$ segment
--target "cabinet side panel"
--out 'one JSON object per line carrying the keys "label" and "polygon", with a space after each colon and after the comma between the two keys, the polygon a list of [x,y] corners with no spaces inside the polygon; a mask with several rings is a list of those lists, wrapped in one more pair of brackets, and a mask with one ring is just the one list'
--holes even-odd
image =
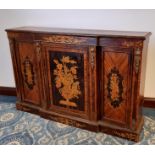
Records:
{"label": "cabinet side panel", "polygon": [[23,93],[22,95],[23,101],[30,102],[35,104],[39,104],[40,103],[40,99],[39,95],[40,95],[39,91],[38,70],[39,69],[37,65],[37,58],[35,54],[35,51],[33,43],[27,42],[19,42],[18,45],[20,64],[20,68],[22,76],[23,88]]}
{"label": "cabinet side panel", "polygon": [[14,72],[14,77],[16,85],[17,99],[19,102],[20,102],[22,98],[21,95],[21,83],[20,85],[21,82],[18,70],[18,66],[16,52],[17,52],[15,46],[15,39],[9,38],[10,51],[11,55],[13,68]]}

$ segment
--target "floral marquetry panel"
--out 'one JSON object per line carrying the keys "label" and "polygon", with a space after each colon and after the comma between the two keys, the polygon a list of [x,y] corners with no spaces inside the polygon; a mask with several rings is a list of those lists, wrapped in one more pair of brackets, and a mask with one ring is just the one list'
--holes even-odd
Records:
{"label": "floral marquetry panel", "polygon": [[84,87],[84,61],[83,54],[78,53],[74,53],[68,52],[70,53],[64,52],[51,52],[50,55],[51,72],[52,78],[51,76],[53,94],[54,100],[54,104],[58,106],[65,107],[72,109],[84,110],[84,95],[83,91]]}

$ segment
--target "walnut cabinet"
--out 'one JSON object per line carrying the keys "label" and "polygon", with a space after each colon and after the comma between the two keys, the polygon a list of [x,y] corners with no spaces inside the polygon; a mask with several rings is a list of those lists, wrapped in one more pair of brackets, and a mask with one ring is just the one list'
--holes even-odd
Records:
{"label": "walnut cabinet", "polygon": [[30,27],[21,27],[21,28],[6,29],[9,40],[12,59],[16,85],[17,95],[18,100],[16,105],[17,109],[39,115],[42,117],[73,126],[97,132],[102,132],[135,141],[139,140],[143,124],[142,107],[144,96],[145,75],[147,54],[147,49],[150,33],[144,32],[130,32],[112,31],[90,30],[68,29],[52,28]]}

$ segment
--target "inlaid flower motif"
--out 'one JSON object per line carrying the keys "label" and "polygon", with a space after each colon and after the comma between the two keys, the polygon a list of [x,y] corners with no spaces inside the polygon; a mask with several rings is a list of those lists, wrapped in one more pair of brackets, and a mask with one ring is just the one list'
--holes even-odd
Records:
{"label": "inlaid flower motif", "polygon": [[70,101],[71,99],[78,98],[81,93],[80,86],[80,84],[77,77],[77,72],[78,66],[76,65],[77,63],[76,61],[72,59],[68,56],[63,56],[60,60],[54,59],[53,61],[56,65],[56,69],[54,69],[53,73],[56,77],[55,76],[55,81],[56,87],[61,95],[65,100],[60,100],[59,103],[63,105],[75,107],[77,107],[77,104],[74,102]]}

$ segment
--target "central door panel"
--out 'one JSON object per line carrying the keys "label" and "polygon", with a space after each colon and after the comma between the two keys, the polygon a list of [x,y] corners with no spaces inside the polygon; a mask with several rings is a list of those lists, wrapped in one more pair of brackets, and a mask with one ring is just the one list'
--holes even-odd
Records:
{"label": "central door panel", "polygon": [[84,65],[84,58],[83,54],[79,53],[75,53],[69,52],[71,53],[65,52],[50,52],[50,71],[52,84],[53,98],[54,98],[53,103],[54,105],[62,107],[68,107],[69,109],[73,109],[77,110],[84,111]]}
{"label": "central door panel", "polygon": [[84,46],[78,47],[71,45],[64,45],[50,44],[52,45],[44,48],[46,48],[46,52],[48,72],[48,86],[50,90],[49,103],[47,108],[52,111],[53,111],[66,114],[66,113],[71,115],[78,116],[83,118],[87,118],[88,116],[88,104],[87,106],[88,100],[88,70],[87,66],[88,60],[88,48]]}

